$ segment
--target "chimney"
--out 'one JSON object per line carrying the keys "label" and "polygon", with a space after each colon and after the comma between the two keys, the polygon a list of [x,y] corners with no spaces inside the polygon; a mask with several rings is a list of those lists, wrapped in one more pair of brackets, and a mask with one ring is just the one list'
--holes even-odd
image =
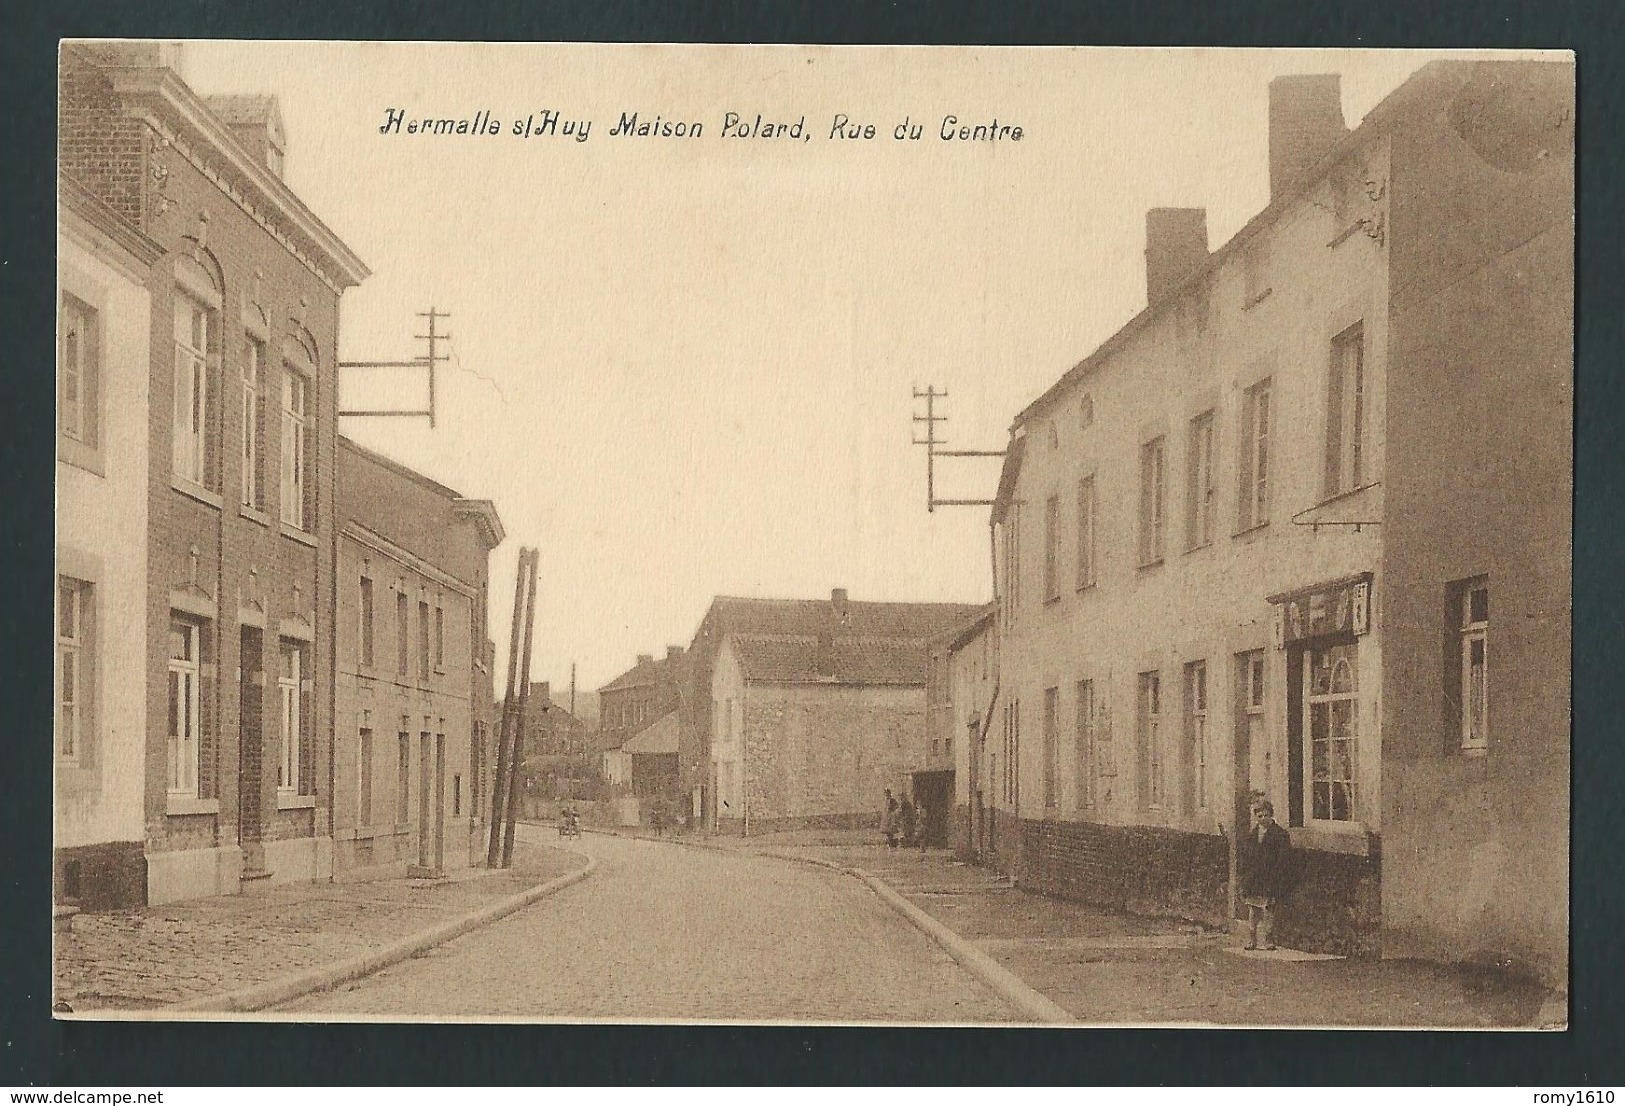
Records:
{"label": "chimney", "polygon": [[1347,134],[1342,111],[1339,74],[1281,76],[1271,80],[1269,87],[1269,158],[1270,196],[1272,202],[1303,182],[1304,175]]}
{"label": "chimney", "polygon": [[822,631],[818,634],[815,651],[814,666],[816,674],[823,676],[833,676],[834,672],[833,653],[833,635],[828,631]]}
{"label": "chimney", "polygon": [[653,660],[652,654],[637,654],[637,666],[642,667],[651,664]]}
{"label": "chimney", "polygon": [[1154,208],[1147,211],[1145,258],[1148,305],[1155,305],[1164,299],[1209,256],[1204,208]]}
{"label": "chimney", "polygon": [[666,658],[668,662],[679,658],[683,652],[683,646],[667,645]]}
{"label": "chimney", "polygon": [[844,620],[847,611],[848,601],[848,591],[844,588],[833,588],[831,595],[831,605],[837,617]]}

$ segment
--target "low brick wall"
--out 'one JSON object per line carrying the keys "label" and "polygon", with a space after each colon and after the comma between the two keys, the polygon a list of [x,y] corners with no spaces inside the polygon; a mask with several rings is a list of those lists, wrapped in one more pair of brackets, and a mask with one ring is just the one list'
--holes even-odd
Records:
{"label": "low brick wall", "polygon": [[[882,820],[880,814],[875,812],[853,812],[815,815],[800,817],[753,818],[749,821],[751,835],[815,829],[847,830],[873,829],[878,837]],[[730,834],[744,834],[744,821],[738,818],[718,818],[717,832]]]}
{"label": "low brick wall", "polygon": [[1156,827],[1122,827],[1079,822],[1023,821],[1021,825],[1021,861],[1016,878],[1023,888],[1123,912],[1182,919],[1224,929],[1228,897],[1228,845],[1222,837]]}
{"label": "low brick wall", "polygon": [[1294,849],[1297,879],[1294,889],[1276,909],[1275,938],[1278,943],[1297,949],[1345,956],[1374,957],[1380,955],[1381,898],[1380,893],[1380,855],[1374,852],[1371,857],[1350,855],[1306,849]]}

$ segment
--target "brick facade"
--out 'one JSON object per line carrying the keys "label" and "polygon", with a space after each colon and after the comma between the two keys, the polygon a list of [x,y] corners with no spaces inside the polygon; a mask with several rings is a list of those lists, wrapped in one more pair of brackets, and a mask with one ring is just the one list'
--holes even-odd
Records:
{"label": "brick facade", "polygon": [[[256,162],[201,99],[144,43],[64,46],[61,66],[63,166],[167,251],[151,270],[151,409],[149,419],[145,841],[151,902],[235,890],[244,876],[279,880],[322,878],[330,868],[331,620],[338,307],[339,291],[365,277],[366,268],[301,205],[267,166]],[[173,791],[169,747],[171,618],[196,628],[197,756],[195,785]],[[178,452],[177,306],[194,302],[208,319],[201,402],[193,403],[202,425],[201,479],[193,479]],[[279,475],[283,446],[284,373],[304,380],[303,517],[284,522]],[[278,788],[282,702],[277,676],[283,643],[299,651],[298,778]],[[243,499],[245,370],[256,342],[260,355],[259,489]]]}

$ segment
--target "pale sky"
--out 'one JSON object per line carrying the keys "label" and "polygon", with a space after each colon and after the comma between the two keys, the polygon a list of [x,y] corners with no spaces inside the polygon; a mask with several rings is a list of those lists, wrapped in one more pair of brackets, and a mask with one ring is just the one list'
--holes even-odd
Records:
{"label": "pale sky", "polygon": [[[287,128],[286,180],[374,271],[342,300],[340,357],[359,361],[419,354],[417,310],[449,310],[454,361],[439,377],[439,421],[343,419],[342,432],[470,496],[494,499],[509,537],[492,557],[492,637],[504,654],[518,547],[542,549],[533,674],[563,690],[575,660],[582,689],[596,689],[647,653],[688,642],[714,594],[817,598],[844,586],[854,599],[981,601],[990,597],[986,508],[925,508],[925,453],[910,446],[911,387],[945,387],[948,448],[1002,448],[1016,413],[1144,306],[1143,213],[1154,206],[1206,206],[1211,248],[1218,248],[1267,202],[1267,83],[1276,74],[1339,72],[1350,126],[1434,54],[1422,52],[259,43],[188,43],[184,75],[199,93],[275,93]],[[487,110],[504,128],[496,138],[378,134],[389,107],[415,118],[470,118]],[[939,495],[991,498],[998,461],[939,461]],[[805,116],[810,142],[721,137],[724,112],[791,122]],[[943,143],[937,133],[946,115],[1022,126],[1021,142]],[[703,123],[701,139],[611,137],[621,112]],[[512,122],[548,110],[592,123],[587,140],[513,137]],[[829,139],[836,113],[877,127],[873,141]],[[919,142],[891,137],[905,117],[924,128]],[[418,384],[402,378],[396,403],[411,407]]]}

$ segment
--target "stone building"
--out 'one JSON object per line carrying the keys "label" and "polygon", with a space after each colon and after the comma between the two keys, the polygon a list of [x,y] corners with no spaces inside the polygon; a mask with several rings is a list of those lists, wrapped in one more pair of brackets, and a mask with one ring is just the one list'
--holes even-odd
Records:
{"label": "stone building", "polygon": [[63,905],[95,910],[139,905],[146,897],[144,760],[147,740],[146,667],[118,661],[148,655],[146,544],[129,536],[147,533],[152,307],[147,282],[164,249],[71,177],[61,176],[57,225],[58,272],[55,699],[54,722],[56,899]]}
{"label": "stone building", "polygon": [[243,879],[309,880],[331,873],[332,580],[338,305],[340,294],[369,275],[356,255],[297,198],[280,176],[286,144],[274,98],[211,100],[197,95],[183,80],[173,49],[145,43],[67,43],[60,57],[60,170],[164,250],[145,276],[151,301],[145,527],[145,707],[143,839],[149,902],[237,891]]}
{"label": "stone building", "polygon": [[337,684],[332,783],[336,878],[355,878],[408,871],[425,875],[467,866],[484,851],[493,722],[487,604],[489,553],[505,538],[496,510],[490,500],[472,499],[342,436],[339,441],[337,592]]}
{"label": "stone building", "polygon": [[[991,625],[997,609],[991,604],[966,621],[934,636],[927,645],[930,658],[927,688],[929,739],[928,760],[921,770],[938,776],[927,785],[951,789],[951,819],[929,843],[953,847],[962,857],[979,858],[985,851],[987,801],[983,781],[978,774],[982,759],[976,752],[981,749],[992,720],[991,708],[996,684],[997,664],[994,649],[997,639]],[[919,771],[915,787],[920,790]]]}
{"label": "stone building", "polygon": [[1280,911],[1279,939],[1298,948],[1357,954],[1418,950],[1446,958],[1515,961],[1560,981],[1567,968],[1568,697],[1572,387],[1573,67],[1523,61],[1430,63],[1348,131],[1336,76],[1279,78],[1270,85],[1270,204],[1221,248],[1210,254],[1201,210],[1155,209],[1147,217],[1147,307],[1019,414],[994,510],[998,699],[976,771],[991,796],[988,842],[998,864],[1037,890],[1223,925],[1233,914],[1233,842],[1253,797],[1269,797],[1295,844],[1297,886]]}
{"label": "stone building", "polygon": [[598,689],[599,719],[596,744],[604,776],[610,783],[631,783],[631,756],[622,751],[629,740],[679,706],[687,677],[687,659],[682,646],[668,646],[665,656],[657,661],[652,654],[639,654],[635,666]]}
{"label": "stone building", "polygon": [[[835,589],[829,601],[717,599],[705,621],[718,632],[707,693],[712,729],[708,742],[712,829],[746,832],[809,825],[866,825],[878,821],[887,787],[900,797],[911,793],[913,771],[930,763],[926,716],[927,639],[931,633],[975,614],[978,608],[958,604],[852,602],[844,589]],[[937,804],[946,816],[946,795]]]}

